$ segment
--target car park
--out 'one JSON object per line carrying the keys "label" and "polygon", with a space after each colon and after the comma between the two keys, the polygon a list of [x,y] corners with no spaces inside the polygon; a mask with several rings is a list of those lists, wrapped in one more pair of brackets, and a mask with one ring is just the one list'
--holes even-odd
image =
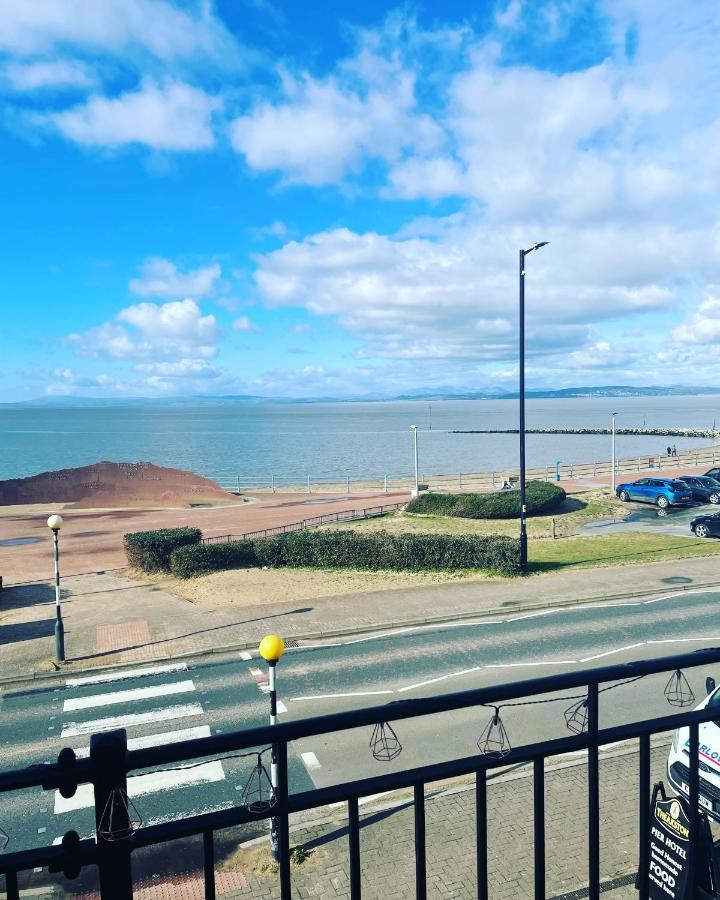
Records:
{"label": "car park", "polygon": [[[716,690],[714,680],[708,677],[705,684],[708,695],[695,709],[700,710],[708,707],[717,708],[718,720],[702,723],[699,728],[699,805],[715,819],[720,821],[720,690]],[[673,788],[680,794],[688,798],[690,777],[689,766],[689,727],[684,727],[677,730],[674,736],[667,766],[669,780]]]}
{"label": "car park", "polygon": [[720,504],[720,481],[708,476],[680,476],[676,480],[680,481],[687,485],[691,491],[693,500],[704,503],[709,502],[715,504]]}
{"label": "car park", "polygon": [[668,478],[644,478],[636,481],[621,484],[616,487],[616,495],[623,502],[633,500],[655,504],[662,509],[672,505],[683,505],[692,501],[692,493],[689,487],[680,480]]}
{"label": "car park", "polygon": [[707,537],[720,537],[720,513],[716,513],[699,516],[693,519],[690,524],[691,531],[698,537],[704,538]]}

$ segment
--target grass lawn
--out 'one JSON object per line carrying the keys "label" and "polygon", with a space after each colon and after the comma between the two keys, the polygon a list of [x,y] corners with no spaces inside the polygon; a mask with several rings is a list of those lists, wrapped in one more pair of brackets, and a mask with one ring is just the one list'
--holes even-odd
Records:
{"label": "grass lawn", "polygon": [[[577,534],[587,522],[605,519],[623,519],[631,510],[604,491],[590,491],[570,496],[552,515],[531,517],[527,520],[528,535],[532,538],[552,538],[552,521],[554,518],[556,537]],[[499,534],[515,536],[518,528],[517,519],[480,520],[454,517],[411,514],[402,511],[377,518],[330,526],[344,528],[355,528],[363,530],[375,530],[425,532],[437,532],[451,534]]]}
{"label": "grass lawn", "polygon": [[532,571],[539,572],[561,569],[644,563],[662,560],[704,556],[720,555],[720,541],[695,538],[685,538],[639,531],[589,537],[572,537],[554,541],[529,541],[529,559]]}

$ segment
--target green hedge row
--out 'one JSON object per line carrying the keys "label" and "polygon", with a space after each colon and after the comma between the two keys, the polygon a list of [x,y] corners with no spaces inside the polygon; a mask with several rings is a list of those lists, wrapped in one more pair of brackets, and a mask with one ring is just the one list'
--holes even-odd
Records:
{"label": "green hedge row", "polygon": [[[478,519],[495,519],[518,518],[520,514],[520,498],[518,489],[489,493],[446,494],[430,492],[421,494],[410,502],[406,508],[408,512]],[[528,516],[547,514],[557,509],[566,499],[566,493],[562,488],[549,482],[531,481],[526,484],[526,507]]]}
{"label": "green hedge row", "polygon": [[170,564],[171,573],[184,578],[221,570],[249,566],[338,568],[401,570],[454,570],[468,568],[485,568],[505,574],[519,573],[519,543],[517,539],[501,536],[459,535],[371,532],[363,533],[353,530],[309,530],[250,541],[240,541],[223,544],[182,547],[173,551]]}
{"label": "green hedge row", "polygon": [[181,528],[163,529],[142,532],[128,533],[124,535],[124,547],[129,565],[148,573],[170,571],[170,560],[172,552],[179,548],[191,545],[201,546],[202,531],[198,528],[185,527]]}

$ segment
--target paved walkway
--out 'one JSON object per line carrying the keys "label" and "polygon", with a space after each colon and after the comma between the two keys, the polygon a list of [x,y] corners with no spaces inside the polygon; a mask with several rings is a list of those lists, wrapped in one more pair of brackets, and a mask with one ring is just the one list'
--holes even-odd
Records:
{"label": "paved walkway", "polygon": [[[77,669],[212,651],[224,648],[255,646],[262,636],[272,630],[290,638],[327,635],[479,614],[561,606],[637,593],[654,594],[720,583],[715,556],[640,565],[545,573],[522,579],[502,579],[396,589],[299,602],[261,604],[214,611],[177,597],[148,582],[137,582],[113,573],[99,573],[63,579],[63,610],[68,668]],[[54,621],[54,589],[48,583],[7,587],[0,595],[0,679],[15,679],[52,669]]]}

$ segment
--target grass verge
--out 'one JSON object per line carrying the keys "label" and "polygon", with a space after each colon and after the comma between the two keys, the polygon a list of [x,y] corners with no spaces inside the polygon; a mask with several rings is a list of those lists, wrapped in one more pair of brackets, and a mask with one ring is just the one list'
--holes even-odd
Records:
{"label": "grass verge", "polygon": [[533,573],[572,568],[583,568],[646,563],[672,559],[679,559],[720,555],[720,541],[705,540],[642,532],[638,531],[591,537],[572,537],[556,541],[538,541],[529,543],[529,559]]}

